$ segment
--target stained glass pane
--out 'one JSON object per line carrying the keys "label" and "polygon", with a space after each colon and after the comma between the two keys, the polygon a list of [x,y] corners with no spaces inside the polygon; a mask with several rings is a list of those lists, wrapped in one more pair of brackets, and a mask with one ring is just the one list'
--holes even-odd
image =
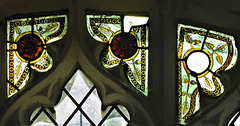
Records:
{"label": "stained glass pane", "polygon": [[[96,89],[92,83],[86,76],[84,73],[78,70],[72,77],[66,85],[63,90],[61,99],[60,99],[59,103],[50,110],[49,108],[49,110],[45,108],[47,113],[48,113],[48,116],[44,116],[44,118],[37,116],[41,113],[39,113],[39,108],[38,108],[33,112],[31,116],[30,121],[33,122],[32,125],[39,124],[43,124],[43,125],[51,123],[49,121],[49,120],[59,125],[80,125],[84,126],[97,125],[101,122],[101,123],[105,121],[105,115],[108,113],[112,113],[112,109],[108,109],[112,107],[108,107],[105,111],[102,111],[102,105],[101,101],[98,96],[97,90]],[[127,110],[124,106],[118,105],[119,112],[120,110],[122,114],[122,116],[120,113],[120,116],[115,114],[110,116],[115,119],[114,122],[114,123],[118,124],[122,124],[124,122],[123,119],[125,120],[125,124],[129,123],[130,118],[129,114]],[[115,116],[115,115],[119,118],[114,118]]]}
{"label": "stained glass pane", "polygon": [[103,126],[114,126],[112,125],[117,126],[126,126],[128,123],[124,119],[118,112],[118,110],[117,112],[114,108],[113,110],[107,118],[102,125]]}
{"label": "stained glass pane", "polygon": [[50,55],[47,51],[47,45],[60,39],[64,36],[67,30],[67,15],[57,15],[55,16],[49,16],[30,18],[23,18],[19,19],[7,20],[7,62],[8,64],[7,69],[8,75],[7,73],[8,84],[7,82],[8,87],[7,92],[8,90],[8,97],[10,97],[16,93],[26,85],[30,76],[31,69],[40,72],[45,72],[49,70],[53,65],[53,61]]}
{"label": "stained glass pane", "polygon": [[133,87],[137,89],[137,92],[140,92],[147,96],[148,94],[148,56],[149,30],[147,24],[149,17],[145,16],[139,16],[117,15],[113,15],[109,16],[103,15],[87,15],[87,27],[90,34],[94,39],[106,45],[102,52],[101,57],[101,62],[103,66],[109,70],[115,67],[120,65],[124,66],[124,71],[125,69],[126,76]]}
{"label": "stained glass pane", "polygon": [[[87,27],[89,32],[94,38],[95,39],[101,42],[108,42],[108,41],[112,35],[114,33],[120,30],[121,30],[122,24],[121,16],[119,15],[113,15],[109,16],[105,15],[87,15]],[[111,28],[108,28],[109,27]]]}
{"label": "stained glass pane", "polygon": [[220,77],[221,73],[231,68],[235,65],[237,58],[238,53],[233,36],[214,31],[196,27],[192,26],[185,25],[179,24],[178,27],[177,53],[177,72],[178,94],[178,116],[180,124],[186,124],[188,118],[198,111],[200,108],[200,95],[199,91],[201,90],[207,95],[215,97],[221,95],[224,91],[223,85],[219,77]]}
{"label": "stained glass pane", "polygon": [[[34,117],[36,118],[32,124],[32,126],[41,126],[45,125],[50,126],[55,126],[55,125],[47,115],[48,113],[46,110],[45,112],[41,110],[43,109],[39,108],[35,110],[38,110],[40,113],[38,116],[36,112],[35,114],[36,111],[32,113],[34,114],[31,115],[31,121]],[[35,117],[36,115],[38,117]]]}
{"label": "stained glass pane", "polygon": [[[65,87],[65,88],[75,100],[76,100],[79,104],[82,100],[90,90],[93,86],[92,82],[85,78],[80,77],[85,75],[82,74],[84,73],[77,71],[74,75]],[[82,93],[79,93],[80,92]]]}
{"label": "stained glass pane", "polygon": [[96,88],[87,99],[82,106],[83,111],[85,112],[94,123],[95,124],[97,125],[102,119],[101,110],[101,104],[102,104],[97,94]]}
{"label": "stained glass pane", "polygon": [[117,105],[117,106],[120,110],[127,118],[129,121],[130,119],[130,115],[127,109],[125,109],[127,108],[121,105]]}
{"label": "stained glass pane", "polygon": [[38,113],[40,112],[41,107],[40,107],[36,109],[32,112],[30,119],[31,120],[35,119],[34,118],[37,114]]}
{"label": "stained glass pane", "polygon": [[91,123],[82,115],[83,114],[78,111],[70,121],[68,124],[68,125],[73,126],[91,126]]}
{"label": "stained glass pane", "polygon": [[77,107],[76,106],[70,98],[63,92],[62,95],[61,99],[59,103],[60,104],[57,104],[54,108],[56,112],[56,121],[59,125],[63,125],[69,117]]}

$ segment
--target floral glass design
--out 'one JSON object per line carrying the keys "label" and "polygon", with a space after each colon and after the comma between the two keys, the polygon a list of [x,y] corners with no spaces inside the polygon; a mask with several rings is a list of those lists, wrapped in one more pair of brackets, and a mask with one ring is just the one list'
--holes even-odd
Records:
{"label": "floral glass design", "polygon": [[[147,23],[149,18],[145,16],[138,16],[116,15],[86,15],[87,24],[87,28],[91,36],[96,40],[106,45],[102,52],[100,59],[103,66],[109,70],[112,68],[119,66],[123,66],[126,76],[132,85],[137,91],[142,93],[147,96],[148,94],[148,44],[149,40],[148,37],[149,31]],[[130,85],[125,85],[128,86]]]}
{"label": "floral glass design", "polygon": [[67,15],[56,15],[54,16],[45,16],[41,17],[23,18],[19,19],[7,20],[7,64],[8,62],[7,70],[8,74],[7,75],[7,81],[8,79],[7,85],[8,85],[7,89],[8,97],[12,96],[22,89],[26,84],[30,76],[31,69],[40,72],[46,72],[52,67],[53,61],[51,57],[47,52],[47,45],[61,39],[66,33],[67,29]]}
{"label": "floral glass design", "polygon": [[30,60],[34,60],[38,59],[41,55],[43,51],[43,42],[37,35],[33,34],[27,34],[23,36],[18,40],[17,49],[18,47],[18,53],[23,59]]}
{"label": "floral glass design", "polygon": [[51,108],[47,108],[41,107],[37,108],[31,115],[30,122],[32,126],[43,125],[66,125],[87,126],[127,126],[130,121],[130,116],[127,109],[121,105],[114,105],[103,108],[101,100],[100,100],[96,89],[92,82],[90,81],[82,71],[78,70],[76,72],[65,86],[62,93],[62,96],[58,104]]}
{"label": "floral glass design", "polygon": [[200,92],[213,97],[216,97],[220,95],[224,92],[224,88],[219,76],[225,71],[232,68],[236,64],[237,56],[238,52],[236,47],[234,37],[226,34],[202,28],[187,25],[179,24],[178,27],[177,52],[177,73],[178,95],[178,116],[180,124],[187,124],[187,119],[195,113],[200,109]]}

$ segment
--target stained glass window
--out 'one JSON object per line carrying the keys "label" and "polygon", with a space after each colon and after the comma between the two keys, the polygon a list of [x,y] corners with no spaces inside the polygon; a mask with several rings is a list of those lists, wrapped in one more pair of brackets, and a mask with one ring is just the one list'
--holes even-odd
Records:
{"label": "stained glass window", "polygon": [[61,39],[66,33],[67,29],[67,15],[57,15],[55,16],[47,16],[41,17],[23,18],[17,19],[7,20],[7,64],[8,62],[7,69],[7,81],[8,79],[7,86],[7,92],[8,98],[12,96],[22,89],[27,83],[29,78],[30,78],[32,69],[39,72],[46,72],[51,68],[53,64],[53,60],[50,55],[47,51],[47,45]]}
{"label": "stained glass window", "polygon": [[38,108],[32,113],[30,121],[32,125],[36,126],[37,125],[67,125],[88,126],[93,125],[93,126],[97,125],[108,126],[112,125],[117,126],[126,126],[130,120],[130,116],[127,110],[124,106],[120,105],[114,105],[106,107],[102,107],[102,104],[98,96],[97,90],[90,80],[86,77],[84,73],[78,70],[65,86],[62,93],[62,96],[58,104],[52,108],[46,108],[42,107]]}
{"label": "stained glass window", "polygon": [[142,93],[147,96],[148,94],[148,57],[149,31],[147,23],[149,18],[145,16],[138,16],[116,15],[87,15],[87,28],[91,36],[96,40],[106,45],[102,52],[100,59],[103,66],[108,69],[108,70],[117,66],[122,66],[129,81],[132,85],[137,91]]}
{"label": "stained glass window", "polygon": [[180,124],[186,124],[188,118],[195,113],[200,109],[200,92],[210,96],[215,97],[220,95],[224,92],[224,88],[220,78],[221,73],[231,68],[235,65],[237,58],[238,51],[235,45],[235,41],[233,36],[211,30],[206,29],[192,26],[179,24],[178,27],[177,52],[177,72],[178,94],[178,116]]}

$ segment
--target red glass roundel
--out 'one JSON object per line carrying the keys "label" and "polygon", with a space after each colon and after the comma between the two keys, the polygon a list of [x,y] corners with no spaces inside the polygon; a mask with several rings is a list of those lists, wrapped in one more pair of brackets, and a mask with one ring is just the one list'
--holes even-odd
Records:
{"label": "red glass roundel", "polygon": [[43,42],[40,38],[40,37],[34,34],[27,34],[23,36],[16,42],[18,42],[17,47],[18,54],[24,59],[26,60],[33,61],[37,59],[42,55],[43,49]]}
{"label": "red glass roundel", "polygon": [[137,50],[137,40],[134,35],[133,35],[129,33],[120,33],[116,35],[115,35],[112,40],[110,46],[111,52],[117,57],[121,59],[126,59],[130,58],[134,55],[136,54]]}

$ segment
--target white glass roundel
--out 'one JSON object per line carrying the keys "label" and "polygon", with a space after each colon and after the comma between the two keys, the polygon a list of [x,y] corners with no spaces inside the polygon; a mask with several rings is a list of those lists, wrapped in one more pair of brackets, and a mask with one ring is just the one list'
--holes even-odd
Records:
{"label": "white glass roundel", "polygon": [[198,74],[203,72],[208,68],[209,64],[209,59],[207,55],[208,54],[206,54],[202,52],[193,52],[192,55],[191,53],[187,59],[186,63],[188,67],[190,70],[195,72],[198,73]]}

